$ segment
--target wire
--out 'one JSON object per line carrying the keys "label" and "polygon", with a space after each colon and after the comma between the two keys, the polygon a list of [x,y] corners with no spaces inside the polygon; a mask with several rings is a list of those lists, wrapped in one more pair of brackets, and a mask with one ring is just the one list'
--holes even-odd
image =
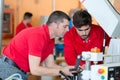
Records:
{"label": "wire", "polygon": [[12,75],[6,79],[4,80],[23,80],[21,75],[18,73],[16,73]]}

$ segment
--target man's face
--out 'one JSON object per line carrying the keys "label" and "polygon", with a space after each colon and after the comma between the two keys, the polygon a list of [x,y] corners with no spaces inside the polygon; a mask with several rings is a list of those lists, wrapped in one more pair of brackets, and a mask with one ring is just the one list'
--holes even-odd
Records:
{"label": "man's face", "polygon": [[63,37],[66,32],[69,31],[68,24],[69,26],[69,21],[67,19],[63,19],[63,22],[59,22],[61,23],[57,24],[56,29],[56,36],[59,37]]}
{"label": "man's face", "polygon": [[88,25],[84,25],[86,26],[82,26],[81,28],[76,28],[76,30],[79,35],[83,40],[87,40],[90,34],[90,29],[92,28]]}

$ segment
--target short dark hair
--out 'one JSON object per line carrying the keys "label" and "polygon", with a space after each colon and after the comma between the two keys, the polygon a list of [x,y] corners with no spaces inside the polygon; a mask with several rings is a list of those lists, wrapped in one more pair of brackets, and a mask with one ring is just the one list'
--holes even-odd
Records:
{"label": "short dark hair", "polygon": [[87,25],[91,25],[92,23],[92,18],[90,14],[85,10],[80,10],[76,12],[73,17],[73,23],[76,28],[81,28],[81,26]]}
{"label": "short dark hair", "polygon": [[29,19],[33,16],[32,13],[28,12],[25,12],[24,15],[24,20],[27,19]]}
{"label": "short dark hair", "polygon": [[48,25],[49,25],[53,22],[57,23],[62,22],[63,22],[63,19],[68,19],[66,20],[70,21],[70,17],[65,13],[61,11],[55,11],[52,13],[51,14],[49,17],[47,22],[45,23]]}

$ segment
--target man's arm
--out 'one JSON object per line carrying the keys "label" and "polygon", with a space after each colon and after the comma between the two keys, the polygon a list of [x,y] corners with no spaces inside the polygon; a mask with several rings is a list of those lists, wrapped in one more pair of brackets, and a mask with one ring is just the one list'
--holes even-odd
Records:
{"label": "man's arm", "polygon": [[[40,64],[41,58],[39,57],[34,56],[30,55],[29,56],[29,61],[30,71],[33,75],[40,76],[52,76],[59,75],[59,71],[61,70],[62,71],[66,73],[64,74],[71,75],[72,75],[69,71],[70,68],[74,68],[71,66],[70,66],[62,68],[56,68],[44,67],[40,66]],[[50,66],[51,66],[51,65],[50,64]]]}
{"label": "man's arm", "polygon": [[45,61],[46,66],[50,68],[63,68],[63,67],[56,64],[55,65],[54,59],[52,54],[50,55],[49,55]]}

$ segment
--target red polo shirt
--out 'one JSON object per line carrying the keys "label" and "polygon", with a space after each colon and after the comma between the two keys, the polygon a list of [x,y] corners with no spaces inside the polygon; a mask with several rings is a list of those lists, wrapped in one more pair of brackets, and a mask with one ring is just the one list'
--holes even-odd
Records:
{"label": "red polo shirt", "polygon": [[[65,59],[68,65],[75,65],[76,61],[78,55],[81,55],[82,51],[90,51],[91,49],[92,48],[97,47],[101,49],[102,51],[103,46],[104,32],[102,28],[96,25],[92,25],[91,28],[90,35],[88,39],[88,42],[85,42],[77,33],[75,27],[71,28],[70,31],[65,34],[64,39],[64,45],[65,43],[64,48],[64,53]],[[109,43],[110,38],[107,36],[107,40],[106,45],[110,44]],[[82,60],[80,64],[81,65],[85,64],[84,60],[83,62]]]}
{"label": "red polo shirt", "polygon": [[26,28],[32,27],[32,25],[31,24],[27,24],[27,27],[22,21],[16,28],[16,34],[17,34],[22,30]]}
{"label": "red polo shirt", "polygon": [[26,29],[22,31],[12,39],[10,43],[4,48],[3,53],[5,55],[16,63],[20,68],[26,72],[29,72],[30,71],[29,66],[28,55],[30,54],[34,56],[41,57],[41,62],[45,60],[48,56],[48,55],[53,54],[54,43],[54,39],[50,39],[50,35],[49,32],[48,27],[47,25],[43,25],[40,27],[35,27]]}

